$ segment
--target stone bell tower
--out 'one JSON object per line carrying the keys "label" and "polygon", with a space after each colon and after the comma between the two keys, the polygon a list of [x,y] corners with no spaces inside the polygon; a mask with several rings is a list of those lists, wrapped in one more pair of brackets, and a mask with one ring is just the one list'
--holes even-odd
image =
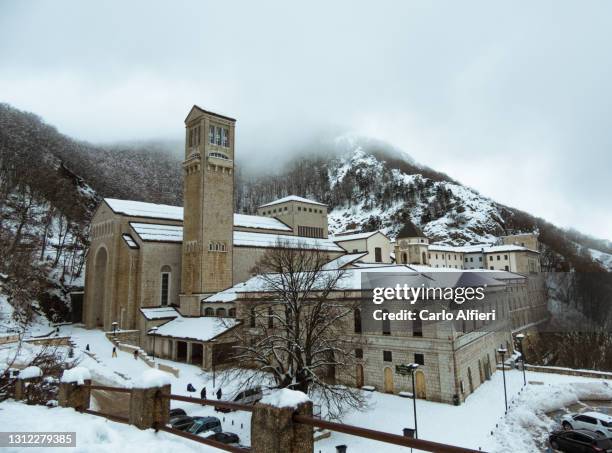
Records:
{"label": "stone bell tower", "polygon": [[180,310],[183,315],[192,316],[200,316],[200,300],[204,297],[232,286],[234,171],[234,141],[235,119],[208,111],[194,105],[185,121],[186,130],[185,141],[185,160],[183,164],[184,190],[184,206]]}

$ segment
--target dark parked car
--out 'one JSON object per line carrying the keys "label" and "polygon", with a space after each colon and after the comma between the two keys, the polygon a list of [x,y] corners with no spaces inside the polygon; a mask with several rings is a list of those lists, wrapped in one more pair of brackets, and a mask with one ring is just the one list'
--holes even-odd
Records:
{"label": "dark parked car", "polygon": [[579,453],[604,452],[608,453],[612,452],[612,442],[609,438],[602,437],[596,433],[588,430],[560,430],[552,433],[549,437],[549,443],[553,449],[562,451],[568,453]]}
{"label": "dark parked car", "polygon": [[169,419],[169,423],[171,427],[177,429],[185,431],[193,424],[193,418],[187,415],[178,415]]}
{"label": "dark parked car", "polygon": [[187,415],[185,411],[183,409],[179,408],[174,408],[176,409],[171,409],[169,412],[169,418],[172,418],[181,415]]}
{"label": "dark parked car", "polygon": [[205,438],[217,441],[226,444],[238,444],[240,439],[238,435],[234,433],[228,432],[219,432],[221,433],[216,433],[208,435],[205,435]]}
{"label": "dark parked car", "polygon": [[213,431],[216,433],[222,433],[221,422],[217,417],[206,416],[208,417],[197,417],[193,417],[193,424],[186,430],[192,434],[199,434],[208,431]]}

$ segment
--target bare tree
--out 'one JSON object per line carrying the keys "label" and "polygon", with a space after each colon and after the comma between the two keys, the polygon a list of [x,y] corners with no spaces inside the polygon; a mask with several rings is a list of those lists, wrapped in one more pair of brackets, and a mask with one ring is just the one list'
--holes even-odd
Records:
{"label": "bare tree", "polygon": [[245,302],[241,308],[242,328],[235,330],[234,362],[239,366],[227,372],[234,378],[238,372],[244,385],[269,385],[276,388],[290,388],[314,395],[332,418],[339,417],[346,408],[362,408],[364,401],[362,393],[346,384],[354,385],[356,366],[355,350],[361,339],[352,335],[355,304],[359,302],[343,299],[338,292],[345,273],[339,270],[326,270],[325,265],[330,261],[327,253],[320,250],[307,250],[306,244],[292,245],[280,242],[267,251],[254,269],[259,295]]}

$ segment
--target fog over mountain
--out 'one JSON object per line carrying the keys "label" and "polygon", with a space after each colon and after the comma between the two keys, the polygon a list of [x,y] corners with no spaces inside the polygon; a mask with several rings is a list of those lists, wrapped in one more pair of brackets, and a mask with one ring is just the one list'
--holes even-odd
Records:
{"label": "fog over mountain", "polygon": [[72,137],[92,143],[183,139],[182,120],[193,103],[237,117],[237,145],[243,164],[274,163],[322,137],[335,137],[349,132],[384,140],[407,152],[416,160],[444,172],[505,204],[521,207],[565,227],[574,227],[600,237],[609,237],[612,226],[608,176],[612,158],[608,119],[611,115],[612,91],[608,88],[612,67],[610,34],[611,2],[568,3],[520,1],[502,4],[481,0],[428,2],[383,0],[375,5],[363,1],[311,2],[292,5],[279,1],[225,3],[189,0],[178,3],[155,1],[89,3],[76,0],[42,0],[33,9],[25,2],[0,3],[0,100],[40,115]]}

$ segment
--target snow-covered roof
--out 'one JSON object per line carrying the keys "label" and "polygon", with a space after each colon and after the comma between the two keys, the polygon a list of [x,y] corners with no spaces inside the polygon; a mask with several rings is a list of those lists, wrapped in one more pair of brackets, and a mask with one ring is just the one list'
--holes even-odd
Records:
{"label": "snow-covered roof", "polygon": [[[132,217],[141,217],[179,221],[183,221],[183,207],[159,204],[128,200],[123,200],[108,198],[103,199],[115,213],[126,215]],[[263,216],[240,214],[234,214],[233,222],[235,226],[250,228],[266,229],[282,231],[293,231],[290,227],[277,219]],[[317,204],[315,201],[311,203]]]}
{"label": "snow-covered roof", "polygon": [[139,217],[145,217],[172,220],[183,220],[183,207],[159,204],[128,200],[123,200],[108,198],[103,199],[115,213],[123,214],[128,216]]}
{"label": "snow-covered roof", "polygon": [[322,270],[336,270],[341,269],[350,264],[351,264],[367,255],[367,252],[358,253],[350,254],[343,255],[331,261],[323,266]]}
{"label": "snow-covered roof", "polygon": [[343,249],[337,245],[331,240],[322,238],[313,238],[298,236],[275,234],[234,231],[233,236],[233,240],[234,246],[257,247],[266,247],[266,248],[282,246],[298,247],[299,246],[306,249],[314,249],[330,251],[338,251],[342,253]]}
{"label": "snow-covered roof", "polygon": [[131,226],[138,236],[144,241],[175,242],[182,242],[183,234],[183,227],[175,225],[154,224],[130,222]]}
{"label": "snow-covered roof", "polygon": [[522,246],[512,245],[495,245],[483,244],[460,246],[453,246],[442,244],[430,244],[428,250],[433,251],[457,253],[491,253],[504,252],[527,251],[539,253],[535,251]]}
{"label": "snow-covered roof", "polygon": [[283,231],[293,231],[290,227],[275,218],[262,216],[239,214],[234,214],[234,226],[263,229],[267,229]]}
{"label": "snow-covered roof", "polygon": [[[421,285],[445,287],[462,286],[478,286],[482,285],[491,286],[504,285],[498,280],[505,280],[511,278],[524,278],[524,276],[505,271],[446,269],[423,266],[389,264],[387,265],[360,265],[356,268],[350,268],[342,271],[342,275],[336,286],[336,291],[361,291],[364,280],[363,273],[402,274],[402,278],[411,281],[410,285],[416,287]],[[229,302],[237,300],[242,293],[269,292],[269,279],[274,277],[273,273],[266,276],[255,276],[246,281],[211,296],[204,300],[204,302]],[[334,270],[326,270],[321,273],[338,272]]]}
{"label": "snow-covered roof", "polygon": [[194,340],[199,341],[207,341],[225,332],[238,324],[238,320],[231,318],[203,317],[184,317],[180,316],[158,327],[155,335]]}
{"label": "snow-covered roof", "polygon": [[144,317],[148,320],[152,320],[172,318],[176,318],[180,315],[175,308],[171,307],[157,307],[149,308],[143,307],[145,308],[139,308]]}
{"label": "snow-covered roof", "polygon": [[130,248],[134,249],[138,249],[139,247],[130,234],[122,234],[122,237],[125,242],[128,246]]}
{"label": "snow-covered roof", "polygon": [[350,234],[343,235],[341,234],[337,234],[329,237],[335,242],[339,242],[350,241],[355,240],[366,239],[378,233],[385,234],[379,231],[372,231],[374,232],[369,232]]}
{"label": "snow-covered roof", "polygon": [[291,195],[265,204],[258,206],[261,208],[279,204],[292,201],[300,202],[310,204],[322,206],[328,206],[322,203],[294,195]]}

